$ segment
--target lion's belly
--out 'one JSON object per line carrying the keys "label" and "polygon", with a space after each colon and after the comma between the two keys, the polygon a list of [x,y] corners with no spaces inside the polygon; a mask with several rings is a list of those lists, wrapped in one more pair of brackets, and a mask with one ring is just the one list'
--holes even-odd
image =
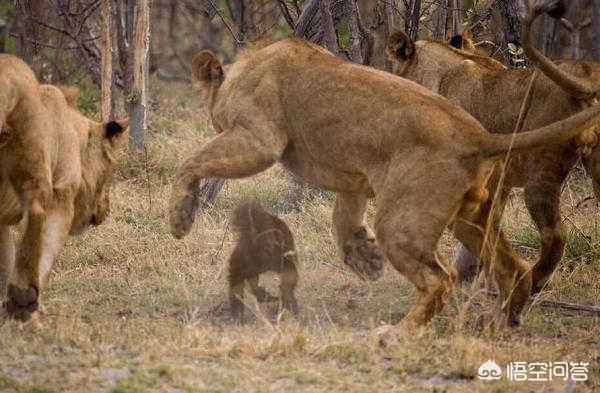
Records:
{"label": "lion's belly", "polygon": [[316,187],[333,191],[361,193],[366,195],[373,196],[373,191],[366,177],[363,174],[340,171],[318,162],[311,159],[309,155],[292,148],[285,151],[280,161],[284,167],[309,184]]}

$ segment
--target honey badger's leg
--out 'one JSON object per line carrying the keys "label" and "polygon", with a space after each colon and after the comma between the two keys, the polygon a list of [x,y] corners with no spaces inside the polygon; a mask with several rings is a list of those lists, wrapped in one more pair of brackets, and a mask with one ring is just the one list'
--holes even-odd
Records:
{"label": "honey badger's leg", "polygon": [[194,220],[199,201],[199,182],[206,178],[240,178],[250,176],[265,170],[276,162],[280,157],[287,143],[287,139],[280,134],[267,122],[248,128],[237,126],[218,135],[205,145],[182,165],[177,172],[170,199],[169,209],[171,233],[177,238],[181,238],[188,233]]}
{"label": "honey badger's leg", "polygon": [[272,295],[263,287],[259,285],[259,279],[258,275],[252,277],[247,279],[248,284],[249,284],[252,291],[258,302],[269,302],[278,301],[277,297]]}
{"label": "honey badger's leg", "polygon": [[280,272],[280,290],[282,303],[283,307],[289,311],[294,315],[297,316],[299,311],[297,301],[294,294],[294,291],[297,284],[298,276],[297,270],[295,264],[291,264]]}
{"label": "honey badger's leg", "polygon": [[244,306],[243,302],[244,294],[244,288],[245,280],[239,276],[233,277],[230,276],[229,283],[229,297],[232,317],[239,322],[243,321]]}
{"label": "honey badger's leg", "polygon": [[336,204],[333,213],[333,232],[337,242],[338,248],[343,254],[344,262],[347,265],[358,275],[362,278],[367,278],[371,280],[376,280],[381,276],[383,269],[383,258],[380,250],[376,243],[375,236],[365,222],[365,212],[367,204],[367,198],[359,194],[337,193]]}
{"label": "honey badger's leg", "polygon": [[0,299],[3,299],[6,292],[6,285],[13,268],[15,260],[15,252],[14,241],[10,233],[10,227],[0,225]]}
{"label": "honey badger's leg", "polygon": [[525,185],[525,201],[532,218],[540,232],[541,248],[540,258],[534,266],[532,272],[533,285],[532,290],[536,294],[546,283],[552,274],[563,255],[565,243],[565,230],[561,221],[560,210],[560,199],[561,187],[564,177],[561,178],[559,174],[555,174],[555,179],[548,178],[551,174],[547,174],[542,181],[531,182]]}
{"label": "honey badger's leg", "polygon": [[[431,164],[420,156],[402,158],[410,162],[422,163],[423,167],[407,169],[405,165],[395,168],[391,165],[382,190],[377,196],[377,209],[375,227],[377,239],[390,263],[415,286],[416,298],[414,305],[401,324],[410,326],[421,325],[426,323],[443,308],[452,290],[457,271],[436,253],[436,247],[446,225],[455,215],[466,189],[467,174],[460,171],[460,162],[438,162]],[[447,167],[456,169],[456,173],[448,173]]]}
{"label": "honey badger's leg", "polygon": [[73,215],[69,194],[56,191],[57,199],[61,201],[61,206],[47,210],[47,213],[40,216],[28,215],[28,221],[24,236],[17,253],[17,260],[8,284],[6,307],[8,313],[16,319],[26,320],[38,309],[40,293],[54,262],[67,238]]}
{"label": "honey badger's leg", "polygon": [[[490,226],[486,239],[486,244],[483,248],[484,231],[486,227],[486,222],[492,198],[482,208],[482,214],[477,217],[466,216],[460,212],[454,223],[454,232],[458,240],[462,242],[473,255],[481,256],[481,262],[487,274],[494,278],[499,287],[501,307],[506,317],[506,321],[511,327],[519,324],[521,312],[528,298],[531,287],[531,275],[528,264],[515,254],[507,241],[496,223]],[[506,196],[501,196],[496,203],[501,212],[506,200]]]}

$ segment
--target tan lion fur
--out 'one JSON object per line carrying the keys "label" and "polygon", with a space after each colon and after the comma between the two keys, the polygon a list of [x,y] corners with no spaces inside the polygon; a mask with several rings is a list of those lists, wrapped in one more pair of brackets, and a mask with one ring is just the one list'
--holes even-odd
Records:
{"label": "tan lion fur", "polygon": [[[4,124],[10,129],[10,136],[0,151],[0,289],[6,288],[7,297],[5,305],[10,316],[23,320],[27,319],[38,309],[40,292],[45,284],[53,263],[69,233],[78,234],[91,224],[98,225],[105,219],[109,209],[108,187],[115,164],[115,155],[123,140],[123,124],[112,122],[104,124],[95,122],[83,116],[74,105],[73,89],[66,90],[69,103],[60,89],[52,85],[31,85],[30,95],[39,97],[37,106],[30,108],[32,115],[44,115],[45,123],[42,129],[31,130],[13,120]],[[23,164],[32,160],[39,145],[29,145],[29,133],[35,132],[38,139],[44,141],[46,150],[42,153],[48,158],[45,170],[52,186],[51,196],[44,202],[43,211],[32,211],[27,209],[27,195],[15,186],[14,179],[22,175]],[[15,249],[15,239],[11,238],[10,227],[22,223],[26,226],[19,243]]]}
{"label": "tan lion fur", "polygon": [[[397,74],[421,84],[446,97],[466,110],[482,123],[485,128],[494,133],[505,134],[513,132],[534,70],[529,68],[509,69],[491,58],[459,50],[441,42],[422,40],[414,43],[402,32],[394,32],[385,48],[389,56],[395,60]],[[533,268],[533,288],[536,292],[546,283],[562,256],[565,242],[565,234],[559,210],[560,193],[566,177],[579,158],[581,151],[588,153],[598,140],[592,128],[573,140],[565,140],[562,144],[550,146],[525,154],[514,153],[508,165],[502,189],[495,207],[495,222],[500,220],[508,196],[512,187],[524,187],[526,205],[540,232],[542,254]],[[534,81],[530,106],[525,115],[522,131],[538,128],[566,118],[589,107],[590,101],[576,99],[546,75],[538,73]],[[561,61],[557,67],[562,72],[584,79],[600,91],[600,64],[586,61]],[[600,191],[600,148],[596,148],[583,160],[587,170],[592,177],[595,189]],[[457,266],[462,280],[471,279],[477,270],[476,262],[464,249],[458,253]],[[490,204],[482,206],[482,216],[477,220],[485,227]],[[490,183],[490,194],[494,195],[499,172]],[[525,25],[524,42],[528,39],[531,18]],[[411,56],[404,56],[405,47],[415,47]],[[502,237],[503,247],[509,247]]]}
{"label": "tan lion fur", "polygon": [[[214,81],[218,85],[210,112],[213,124],[219,134],[184,162],[177,172],[170,200],[170,223],[172,235],[180,239],[190,231],[198,205],[198,183],[205,178],[240,178],[254,175],[279,162],[299,177],[316,186],[336,192],[337,198],[334,214],[334,232],[346,264],[363,277],[376,278],[381,274],[382,254],[415,285],[417,298],[405,321],[410,325],[425,323],[441,309],[451,292],[456,271],[434,251],[444,229],[451,222],[459,240],[475,249],[479,247],[482,234],[470,221],[474,212],[470,189],[483,187],[496,160],[508,151],[512,143],[511,135],[491,135],[469,114],[440,96],[415,83],[376,69],[342,61],[320,47],[298,39],[286,39],[257,49],[245,51],[231,66],[225,76]],[[495,266],[494,275],[501,289],[505,314],[511,324],[518,323],[520,311],[529,294],[531,281],[523,261],[502,256],[505,250],[500,250],[501,256]],[[600,112],[600,105],[546,128],[517,135],[513,144],[519,151],[572,139],[595,120]],[[363,219],[368,198],[376,198],[375,240]],[[207,69],[194,69],[193,75],[210,75]],[[197,55],[203,58],[217,58],[205,51]],[[201,63],[213,67],[213,60]],[[210,86],[211,80],[205,80],[203,86]]]}
{"label": "tan lion fur", "polygon": [[267,292],[263,287],[259,286],[259,278],[261,274],[269,271],[278,273],[280,277],[280,297],[282,306],[293,314],[297,315],[298,307],[294,292],[297,283],[298,275],[297,265],[298,261],[292,234],[285,222],[267,211],[259,203],[250,202],[239,205],[232,214],[231,224],[238,236],[236,245],[229,259],[229,295],[232,315],[239,320],[243,320],[243,310],[244,284],[248,283],[254,295],[259,302],[274,301],[278,299]]}

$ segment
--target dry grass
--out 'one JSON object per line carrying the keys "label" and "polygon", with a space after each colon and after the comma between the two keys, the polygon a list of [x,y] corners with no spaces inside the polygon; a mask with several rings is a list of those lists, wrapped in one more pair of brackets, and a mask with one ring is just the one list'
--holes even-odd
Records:
{"label": "dry grass", "polygon": [[[600,389],[600,317],[531,306],[524,316],[524,326],[513,332],[492,332],[482,327],[480,315],[488,315],[492,306],[483,295],[473,296],[471,289],[457,290],[450,304],[428,329],[403,338],[388,348],[380,348],[372,330],[383,323],[397,323],[411,304],[411,286],[388,265],[384,278],[374,283],[360,281],[339,263],[330,235],[331,196],[327,193],[304,191],[301,212],[294,211],[283,170],[279,166],[251,179],[229,182],[215,205],[197,218],[193,233],[181,242],[170,237],[165,219],[170,177],[183,157],[210,135],[195,95],[187,86],[155,83],[153,88],[161,105],[153,113],[148,158],[124,163],[112,194],[112,214],[105,224],[78,238],[72,238],[60,256],[45,295],[46,312],[41,330],[0,319],[0,390],[25,392],[100,391],[126,392],[161,391],[261,392],[266,391],[366,391],[530,392],[594,391]],[[255,197],[275,209],[294,231],[302,264],[301,284],[297,292],[304,322],[275,318],[271,307],[257,308],[251,322],[241,327],[230,326],[227,316],[225,262],[234,240],[226,224],[230,209],[246,197]],[[595,208],[575,209],[574,204],[590,192],[584,176],[576,172],[564,193],[564,212],[570,232],[568,256],[542,297],[574,302],[597,303],[600,296],[600,232]],[[490,357],[503,366],[510,361],[582,361],[591,363],[589,382],[571,387],[563,383],[483,383],[475,378],[478,366]],[[535,231],[519,198],[512,198],[505,224],[520,253],[533,262],[536,256]],[[439,249],[450,259],[455,240],[445,235]],[[274,287],[276,278],[270,276],[266,285]]]}

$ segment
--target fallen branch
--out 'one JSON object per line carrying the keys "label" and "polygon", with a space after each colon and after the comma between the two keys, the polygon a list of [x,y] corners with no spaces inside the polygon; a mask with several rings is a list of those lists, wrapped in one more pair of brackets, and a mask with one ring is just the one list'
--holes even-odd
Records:
{"label": "fallen branch", "polygon": [[559,301],[549,300],[542,300],[536,303],[542,307],[553,308],[562,308],[572,310],[589,312],[594,313],[600,315],[600,306],[594,305],[589,305],[573,303]]}
{"label": "fallen branch", "polygon": [[173,81],[186,82],[190,82],[190,79],[186,76],[181,75],[172,73],[164,69],[160,68],[159,67],[156,71],[156,73],[157,77],[162,80]]}
{"label": "fallen branch", "polygon": [[[534,300],[531,305],[531,307],[538,305],[542,307],[551,308],[562,308],[577,311],[582,311],[600,314],[600,306],[596,305],[591,305],[574,303],[552,300]],[[496,298],[498,296],[498,292],[492,290],[488,290],[487,293],[488,297],[492,298]]]}

